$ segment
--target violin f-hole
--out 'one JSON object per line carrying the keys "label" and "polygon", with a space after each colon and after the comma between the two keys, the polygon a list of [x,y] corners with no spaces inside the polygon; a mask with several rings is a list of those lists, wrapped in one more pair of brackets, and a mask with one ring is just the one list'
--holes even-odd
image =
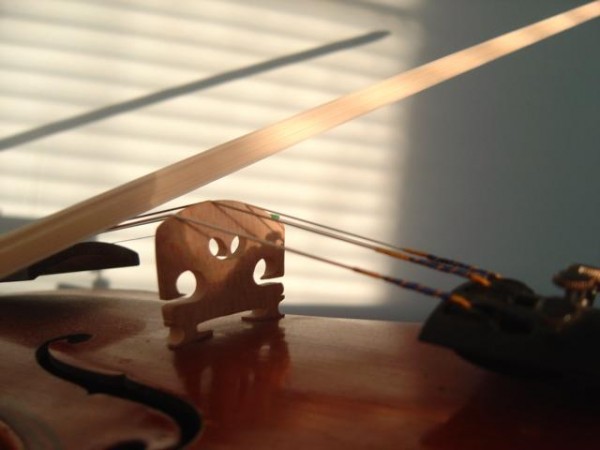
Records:
{"label": "violin f-hole", "polygon": [[[60,357],[79,344],[84,344],[93,338],[88,334],[75,334],[53,338],[41,345],[36,351],[36,359],[39,365],[50,374],[82,387],[91,395],[102,394],[139,404],[161,413],[173,420],[179,428],[179,441],[176,448],[183,448],[193,440],[200,432],[202,425],[201,418],[194,406],[176,396],[131,379],[125,374],[83,364],[79,366],[73,365],[73,361],[63,361]],[[116,442],[107,450],[143,450],[151,447],[158,448],[146,441],[142,435],[137,436],[132,432],[130,438]]]}

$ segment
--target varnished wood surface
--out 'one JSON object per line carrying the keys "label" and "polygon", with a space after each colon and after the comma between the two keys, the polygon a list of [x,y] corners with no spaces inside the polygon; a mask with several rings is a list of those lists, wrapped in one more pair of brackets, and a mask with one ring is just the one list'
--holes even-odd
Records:
{"label": "varnished wood surface", "polygon": [[[110,448],[114,442],[129,442],[146,441],[154,444],[147,449],[157,449],[172,446],[177,440],[179,432],[176,425],[171,418],[140,404],[102,394],[88,395],[84,389],[60,379],[43,370],[36,361],[36,349],[55,333],[69,333],[69,325],[79,322],[79,315],[89,314],[89,320],[99,319],[111,323],[111,313],[96,315],[94,307],[73,310],[68,303],[56,304],[45,301],[25,301],[12,305],[8,298],[0,307],[0,423],[4,423],[10,432],[3,432],[0,424],[0,450],[20,448],[15,442],[20,442],[27,450],[94,449]],[[19,438],[10,437],[11,432]]]}
{"label": "varnished wood surface", "polygon": [[[187,447],[191,449],[283,448],[354,449],[600,449],[600,437],[595,431],[600,416],[594,397],[554,384],[509,379],[487,373],[464,362],[450,352],[416,342],[419,325],[382,322],[288,316],[278,322],[250,324],[241,321],[238,316],[214,320],[214,338],[173,351],[168,349],[160,311],[162,304],[150,295],[123,293],[111,298],[74,292],[68,295],[5,297],[0,303],[1,341],[4,355],[25,354],[12,376],[7,376],[7,357],[2,360],[2,399],[0,417],[11,427],[11,416],[6,414],[6,399],[22,410],[27,410],[63,446],[55,448],[80,449],[102,448],[103,439],[113,426],[96,405],[105,401],[51,375],[33,376],[37,369],[33,355],[37,347],[49,339],[72,333],[92,333],[91,340],[76,345],[59,341],[51,345],[52,357],[73,366],[103,373],[122,373],[132,380],[170,392],[195,405],[202,415],[203,432]],[[121,429],[166,420],[156,411],[134,412],[126,400],[113,399],[127,406],[114,405],[114,420]],[[76,427],[55,425],[57,420],[69,410],[99,413],[84,427],[86,438],[75,444],[69,432],[78,434]],[[160,434],[154,427],[145,440],[151,448],[168,448],[169,424]],[[51,397],[62,384],[77,395]],[[34,405],[49,403],[47,410]]]}

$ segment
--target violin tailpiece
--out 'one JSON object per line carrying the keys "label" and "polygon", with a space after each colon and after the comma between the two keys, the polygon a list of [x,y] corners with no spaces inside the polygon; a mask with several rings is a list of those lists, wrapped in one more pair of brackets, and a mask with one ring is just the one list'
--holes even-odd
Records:
{"label": "violin tailpiece", "polygon": [[[275,282],[257,283],[254,277],[256,267],[263,260],[265,264],[265,271],[261,278],[266,280],[284,276],[284,225],[278,222],[264,219],[266,212],[258,208],[238,202],[228,201],[211,202],[207,201],[189,207],[164,221],[158,228],[156,234],[156,262],[160,298],[167,301],[162,309],[164,323],[170,330],[168,347],[175,348],[213,335],[211,330],[199,331],[198,326],[204,322],[219,317],[246,311],[252,311],[244,320],[276,320],[283,317],[279,310],[279,304],[283,299],[283,284]],[[191,272],[196,279],[196,287],[191,295],[184,297],[177,287],[178,278],[185,272]],[[277,245],[269,245],[246,238],[250,236]],[[201,222],[210,224],[215,227],[201,226]]]}

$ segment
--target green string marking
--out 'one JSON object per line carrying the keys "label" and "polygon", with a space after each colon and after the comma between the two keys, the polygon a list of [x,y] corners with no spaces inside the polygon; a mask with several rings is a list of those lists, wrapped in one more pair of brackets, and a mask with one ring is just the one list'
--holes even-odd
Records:
{"label": "green string marking", "polygon": [[388,282],[409,290],[415,291],[425,295],[439,298],[445,301],[449,301],[456,304],[465,309],[469,309],[472,307],[469,300],[459,295],[431,288],[409,281],[381,274],[373,271],[352,266],[341,262],[293,248],[248,234],[232,231],[214,224],[195,219],[179,216],[173,216],[173,218],[180,221],[196,227],[196,228],[203,227],[238,236],[261,244],[267,246],[302,256],[325,263]]}

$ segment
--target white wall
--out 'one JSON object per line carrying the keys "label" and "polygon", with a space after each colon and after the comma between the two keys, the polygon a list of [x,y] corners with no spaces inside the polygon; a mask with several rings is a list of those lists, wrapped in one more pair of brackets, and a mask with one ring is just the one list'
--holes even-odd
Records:
{"label": "white wall", "polygon": [[[600,63],[598,48],[600,40],[600,22],[595,20],[423,93],[410,101],[407,133],[410,145],[405,172],[399,188],[404,194],[403,216],[399,217],[397,230],[407,242],[484,266],[527,282],[536,289],[547,294],[557,293],[551,282],[551,275],[574,262],[600,265],[600,180],[597,169],[600,164]],[[503,32],[560,12],[584,2],[560,1],[481,2],[462,0],[452,2],[452,7],[441,7],[442,2],[425,2],[418,16],[425,39],[415,63],[424,62]]]}
{"label": "white wall", "polygon": [[[583,3],[570,1],[481,2],[471,1],[435,2],[422,0],[321,2],[239,1],[64,1],[3,1],[0,22],[0,208],[4,224],[42,216],[194,153],[419,64]],[[550,274],[574,260],[600,264],[597,171],[598,59],[593,57],[599,37],[597,24],[588,24],[396,105],[361,118],[182,198],[176,204],[224,197],[242,200],[389,241],[476,263],[532,282],[534,287],[548,290]],[[420,319],[436,302],[290,255],[285,280],[288,311],[367,317]],[[361,266],[438,285],[451,286],[458,282],[289,230],[288,245],[325,253]],[[143,267],[104,272],[112,286],[155,290],[151,238],[124,243],[142,254]],[[84,273],[1,287],[5,290],[51,288],[60,284],[90,285],[96,275]],[[296,62],[255,73],[256,65],[269,61],[276,65],[288,55],[297,55]],[[296,54],[337,42],[335,50],[310,59]],[[110,242],[151,234],[150,229],[105,236]],[[379,30],[390,33],[358,44],[362,37]],[[184,86],[177,96],[173,87]]]}

